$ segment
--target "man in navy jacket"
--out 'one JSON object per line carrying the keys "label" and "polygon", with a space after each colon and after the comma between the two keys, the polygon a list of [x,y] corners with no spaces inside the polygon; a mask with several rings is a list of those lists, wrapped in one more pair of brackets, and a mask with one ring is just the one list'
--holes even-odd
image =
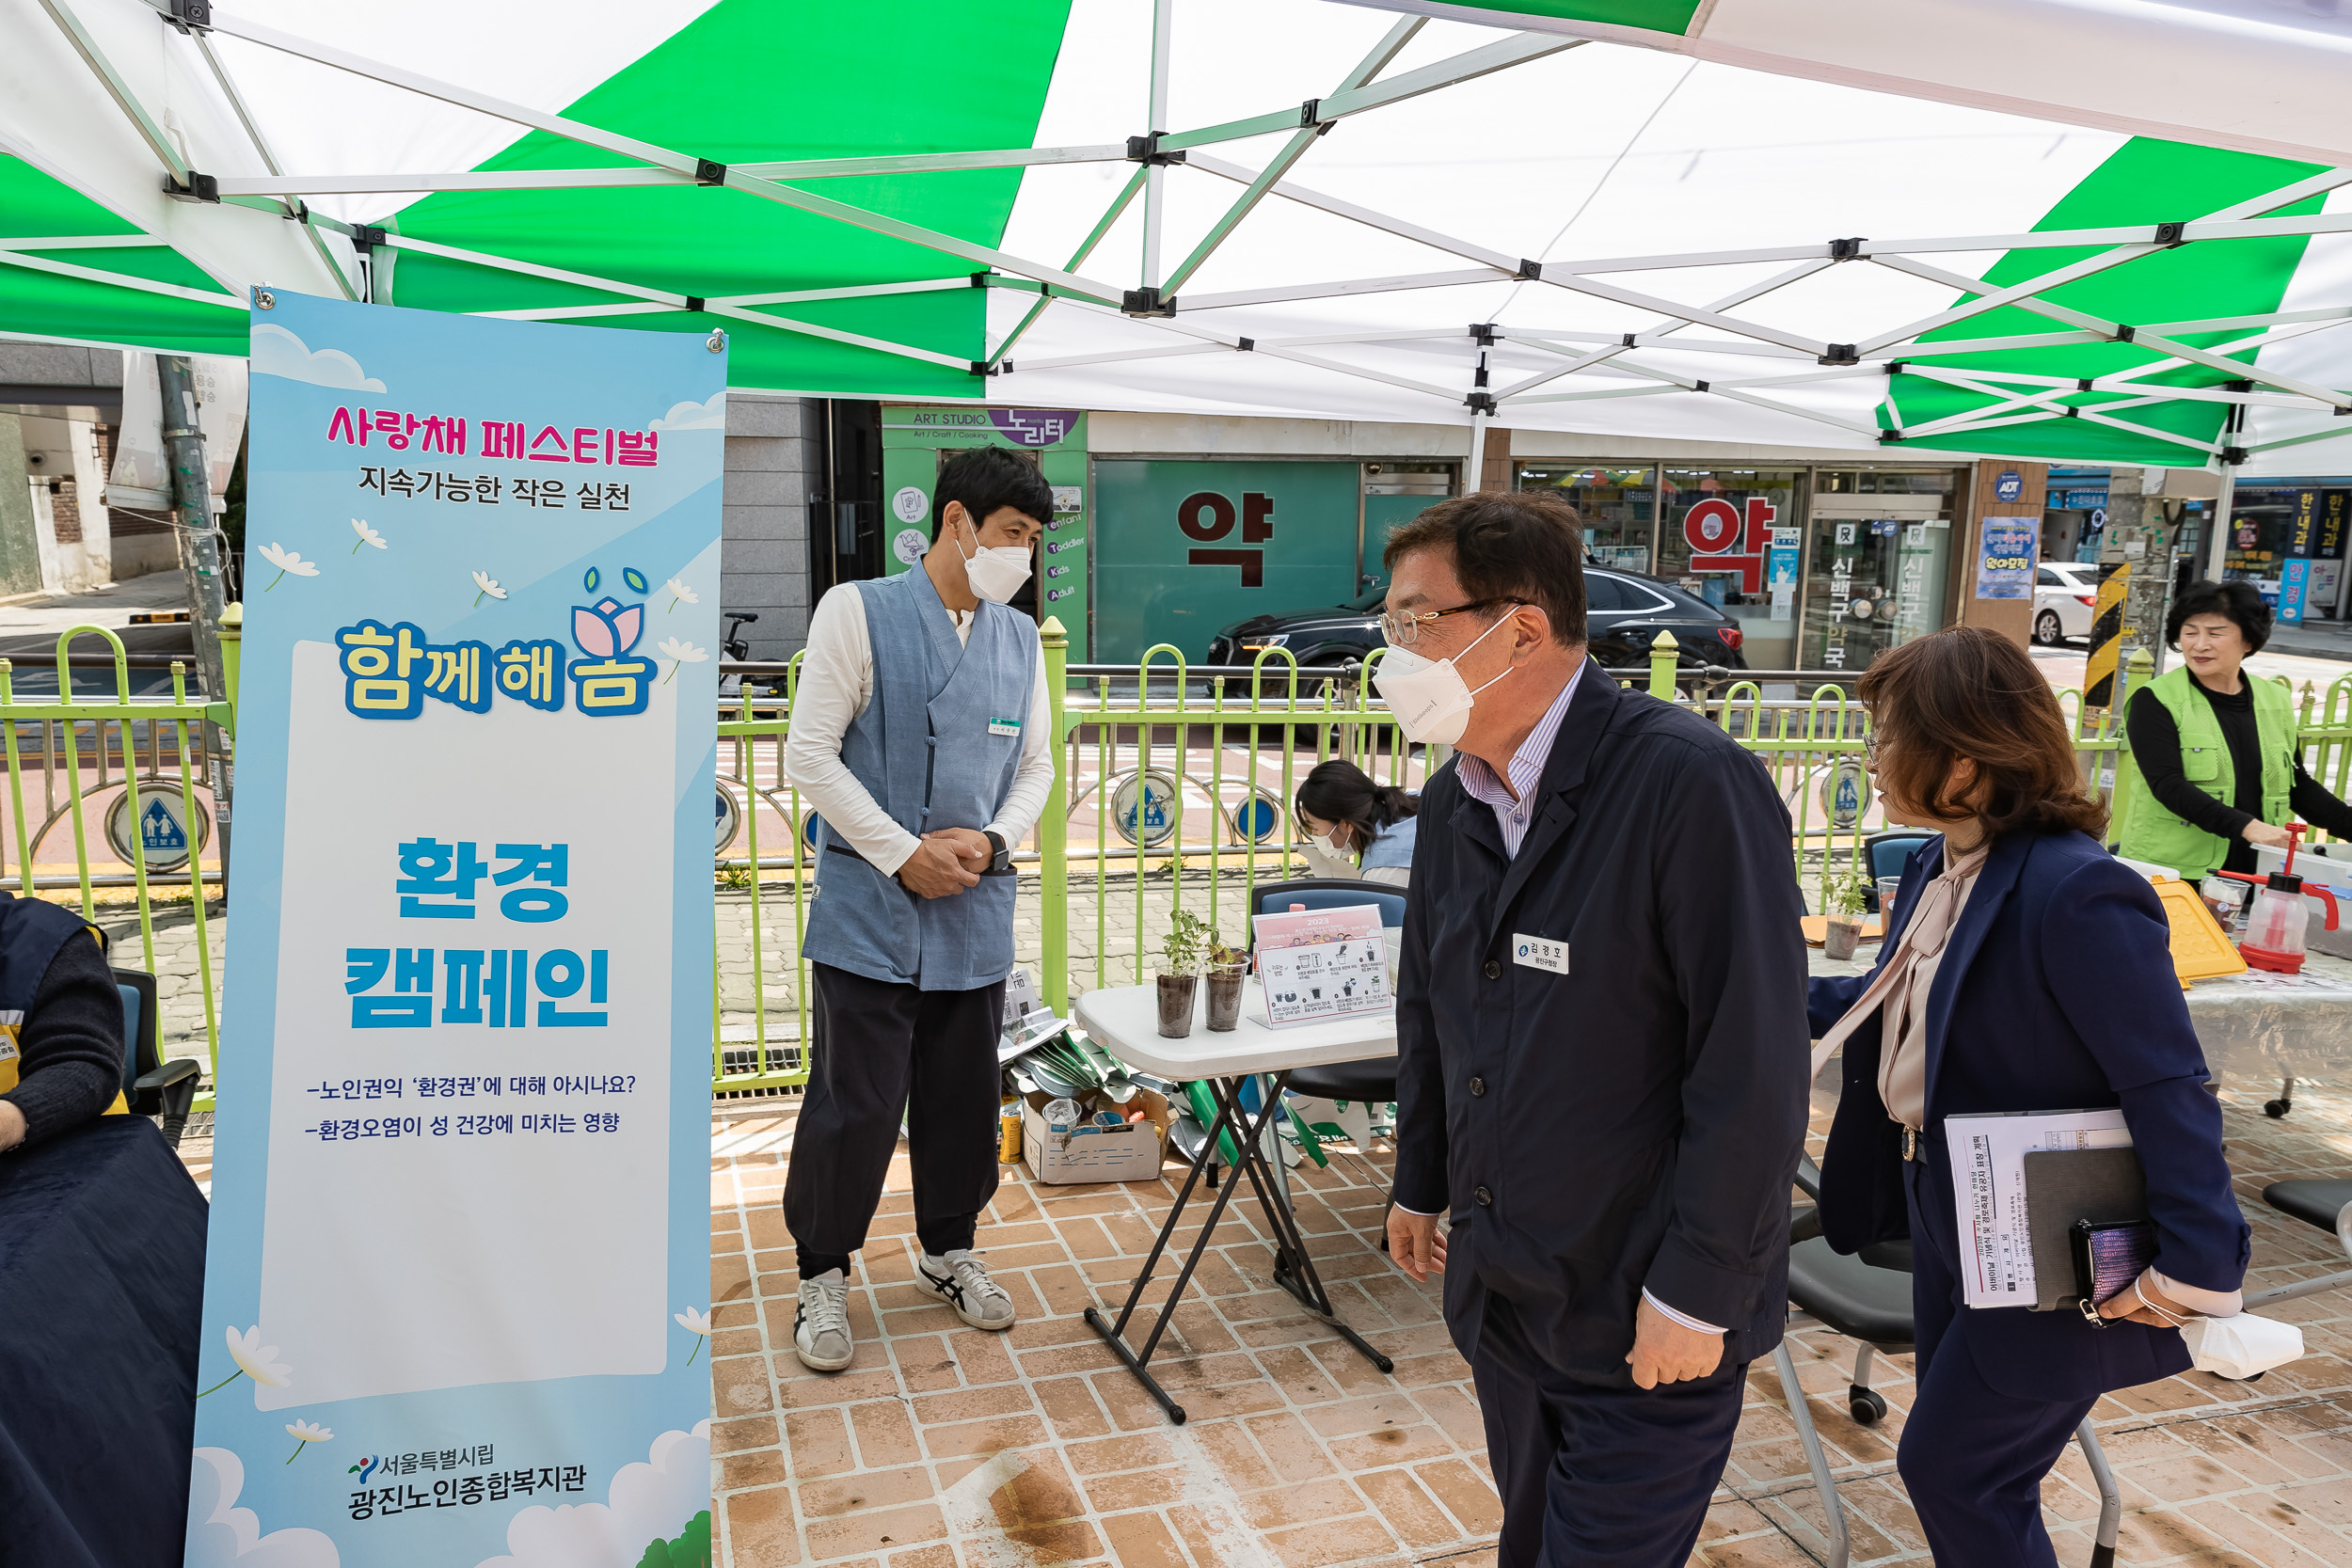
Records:
{"label": "man in navy jacket", "polygon": [[1565,502],[1534,493],[1473,495],[1432,508],[1391,539],[1387,669],[1376,678],[1409,737],[1454,743],[1460,754],[1423,791],[1399,986],[1398,1147],[1391,1253],[1415,1278],[1444,1269],[1446,1321],[1474,1373],[1504,1513],[1502,1568],[1597,1563],[1670,1568],[1688,1558],[1733,1440],[1747,1363],[1776,1346],[1784,1325],[1789,1190],[1806,1117],[1805,964],[1787,812],[1762,766],[1702,718],[1617,686],[1586,657],[1580,524]]}

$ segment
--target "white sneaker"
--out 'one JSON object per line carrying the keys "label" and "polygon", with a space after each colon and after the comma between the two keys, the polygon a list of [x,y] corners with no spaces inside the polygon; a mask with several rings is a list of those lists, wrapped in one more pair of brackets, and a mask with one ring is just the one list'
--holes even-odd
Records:
{"label": "white sneaker", "polygon": [[854,1345],[847,1312],[847,1283],[844,1272],[835,1268],[813,1279],[803,1279],[800,1287],[794,1332],[794,1351],[803,1365],[813,1370],[831,1373],[849,1367],[854,1355]]}
{"label": "white sneaker", "polygon": [[978,1256],[967,1249],[956,1249],[940,1258],[923,1252],[919,1258],[915,1288],[949,1305],[967,1325],[990,1331],[1002,1331],[1011,1327],[1017,1313],[1010,1296],[991,1278]]}

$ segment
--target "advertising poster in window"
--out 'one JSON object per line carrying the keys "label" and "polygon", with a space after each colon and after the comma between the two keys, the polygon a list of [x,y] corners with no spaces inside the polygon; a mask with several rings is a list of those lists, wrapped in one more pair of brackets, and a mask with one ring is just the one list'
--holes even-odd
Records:
{"label": "advertising poster in window", "polygon": [[1979,559],[1975,595],[1979,600],[2028,599],[2032,596],[2038,554],[2039,517],[1986,516],[1981,525]]}
{"label": "advertising poster in window", "polygon": [[707,1161],[712,964],[711,848],[724,337],[514,323],[261,292],[253,299],[246,614],[239,710],[235,923],[230,942],[187,1563],[311,1568],[701,1562],[710,1539]]}

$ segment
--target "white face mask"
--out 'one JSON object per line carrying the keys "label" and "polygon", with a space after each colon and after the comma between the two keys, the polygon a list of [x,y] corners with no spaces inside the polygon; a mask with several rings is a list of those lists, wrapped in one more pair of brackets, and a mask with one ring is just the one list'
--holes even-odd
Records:
{"label": "white face mask", "polygon": [[966,566],[967,585],[978,598],[1000,604],[1008,603],[1030,576],[1030,550],[1021,546],[979,546],[975,554],[964,552],[959,536],[955,545]]}
{"label": "white face mask", "polygon": [[1334,827],[1327,835],[1314,837],[1311,841],[1327,853],[1336,858],[1344,858],[1353,851],[1345,841],[1339,828]]}
{"label": "white face mask", "polygon": [[[1472,691],[1455,668],[1454,657],[1433,661],[1406,648],[1391,648],[1383,656],[1375,677],[1375,686],[1394,715],[1407,741],[1452,746],[1459,740],[1465,730],[1476,695],[1511,673],[1512,665]],[[1489,626],[1461,651],[1465,653],[1517,617],[1515,612]]]}

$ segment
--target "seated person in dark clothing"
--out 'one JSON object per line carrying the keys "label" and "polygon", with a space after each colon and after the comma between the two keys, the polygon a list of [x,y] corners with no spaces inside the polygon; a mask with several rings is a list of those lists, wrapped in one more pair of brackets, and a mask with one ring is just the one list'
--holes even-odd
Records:
{"label": "seated person in dark clothing", "polygon": [[0,1152],[50,1139],[103,1114],[127,1114],[123,1091],[124,1007],[105,958],[103,934],[73,912],[56,905],[0,893]]}
{"label": "seated person in dark clothing", "polygon": [[2126,711],[2127,754],[2122,766],[2116,799],[2124,811],[2120,854],[2169,867],[2192,883],[2217,870],[2253,871],[2256,846],[2286,847],[2285,824],[2298,817],[2339,837],[2352,837],[2352,808],[2311,777],[2300,759],[2292,693],[2277,681],[2242,674],[2242,661],[2264,646],[2271,628],[2272,614],[2250,583],[2198,581],[2180,593],[2168,618],[2167,641],[2181,650],[2184,662],[2135,692]]}

